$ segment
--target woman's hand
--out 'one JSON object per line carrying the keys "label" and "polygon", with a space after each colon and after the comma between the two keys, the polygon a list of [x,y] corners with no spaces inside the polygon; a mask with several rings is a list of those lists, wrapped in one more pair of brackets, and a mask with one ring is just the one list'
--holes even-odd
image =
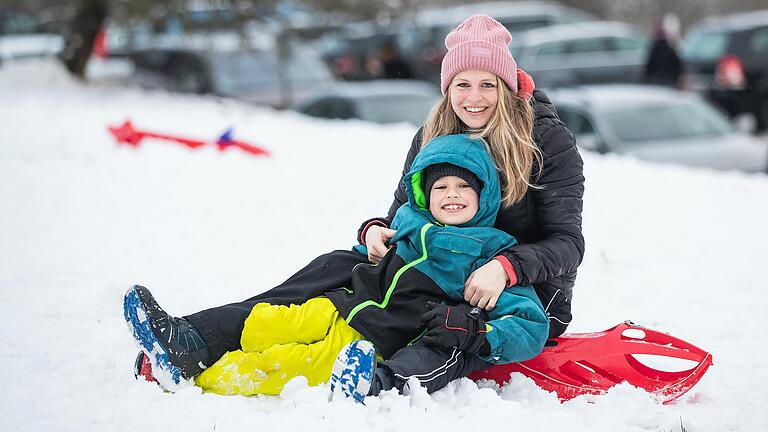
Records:
{"label": "woman's hand", "polygon": [[390,229],[380,226],[371,226],[367,231],[365,235],[365,242],[368,252],[368,258],[371,263],[379,263],[387,252],[392,246],[388,246],[384,243],[393,237],[396,232],[395,230]]}
{"label": "woman's hand", "polygon": [[494,308],[499,297],[505,288],[508,281],[508,277],[501,263],[496,260],[492,260],[474,271],[467,280],[464,287],[464,299],[472,305],[489,310]]}

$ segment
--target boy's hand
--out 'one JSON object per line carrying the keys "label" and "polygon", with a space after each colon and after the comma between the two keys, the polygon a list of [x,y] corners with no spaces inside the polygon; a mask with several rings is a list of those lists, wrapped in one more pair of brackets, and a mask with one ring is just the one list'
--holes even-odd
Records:
{"label": "boy's hand", "polygon": [[425,344],[433,346],[448,348],[454,347],[460,350],[472,353],[479,352],[486,344],[486,327],[484,315],[480,309],[472,307],[466,304],[461,304],[454,306],[449,306],[428,301],[427,306],[430,310],[421,316],[421,322],[427,325],[427,331],[422,339]]}
{"label": "boy's hand", "polygon": [[380,226],[371,226],[365,234],[365,244],[367,248],[369,261],[373,263],[377,263],[381,261],[391,247],[386,245],[386,241],[392,238],[397,231]]}
{"label": "boy's hand", "polygon": [[475,306],[489,310],[494,308],[509,279],[505,270],[500,262],[496,260],[491,260],[473,272],[469,277],[465,283],[464,290],[464,299],[473,306]]}

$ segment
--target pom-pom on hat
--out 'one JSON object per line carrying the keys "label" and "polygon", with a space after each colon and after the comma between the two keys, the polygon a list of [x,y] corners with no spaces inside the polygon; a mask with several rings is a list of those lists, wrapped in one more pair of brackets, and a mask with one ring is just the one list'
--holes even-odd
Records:
{"label": "pom-pom on hat", "polygon": [[518,93],[517,65],[509,50],[508,46],[512,39],[511,35],[505,27],[494,19],[486,15],[473,15],[465,20],[456,28],[448,34],[445,40],[445,45],[448,51],[442,61],[441,68],[441,90],[444,95],[450,83],[459,72],[466,70],[482,70],[490,72],[500,77],[510,88],[514,93]]}

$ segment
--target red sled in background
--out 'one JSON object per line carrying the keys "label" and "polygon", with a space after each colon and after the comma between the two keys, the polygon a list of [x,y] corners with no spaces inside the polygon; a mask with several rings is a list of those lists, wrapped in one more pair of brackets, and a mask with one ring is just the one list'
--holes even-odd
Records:
{"label": "red sled in background", "polygon": [[[658,396],[661,401],[666,404],[681,396],[693,387],[713,363],[711,354],[691,344],[667,334],[644,328],[627,321],[603,332],[566,334],[554,339],[550,339],[541,354],[534,358],[523,362],[495,366],[469,375],[472,380],[490,379],[501,385],[508,383],[512,373],[517,372],[529,377],[540,387],[556,394],[562,402],[586,394],[601,394],[619,383],[626,382]],[[636,356],[655,356],[659,358],[676,359],[696,363],[692,367],[678,371],[659,370],[641,362]]]}
{"label": "red sled in background", "polygon": [[269,152],[263,148],[238,140],[233,139],[233,132],[231,128],[226,130],[216,141],[209,141],[150,131],[135,129],[130,120],[126,120],[121,126],[108,126],[108,130],[114,137],[118,144],[126,144],[135,147],[139,147],[140,143],[146,138],[161,140],[175,143],[183,145],[191,149],[196,149],[209,144],[214,144],[218,147],[219,151],[224,151],[231,148],[238,148],[244,152],[259,156],[270,156]]}

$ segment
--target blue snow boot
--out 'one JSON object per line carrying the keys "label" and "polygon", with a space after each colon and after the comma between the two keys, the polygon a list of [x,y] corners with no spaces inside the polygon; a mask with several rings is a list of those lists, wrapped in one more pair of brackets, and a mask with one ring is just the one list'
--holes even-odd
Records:
{"label": "blue snow boot", "polygon": [[351,343],[342,348],[334,364],[330,381],[331,387],[331,399],[337,388],[347,397],[351,397],[361,404],[369,393],[374,376],[376,366],[375,349],[371,342],[364,340],[359,340]]}
{"label": "blue snow boot", "polygon": [[125,319],[135,339],[148,356],[152,366],[153,374],[164,388],[171,389],[197,375],[210,365],[210,354],[207,346],[196,329],[187,319],[172,317],[161,309],[148,289],[142,286],[134,285],[125,293],[123,305]]}

